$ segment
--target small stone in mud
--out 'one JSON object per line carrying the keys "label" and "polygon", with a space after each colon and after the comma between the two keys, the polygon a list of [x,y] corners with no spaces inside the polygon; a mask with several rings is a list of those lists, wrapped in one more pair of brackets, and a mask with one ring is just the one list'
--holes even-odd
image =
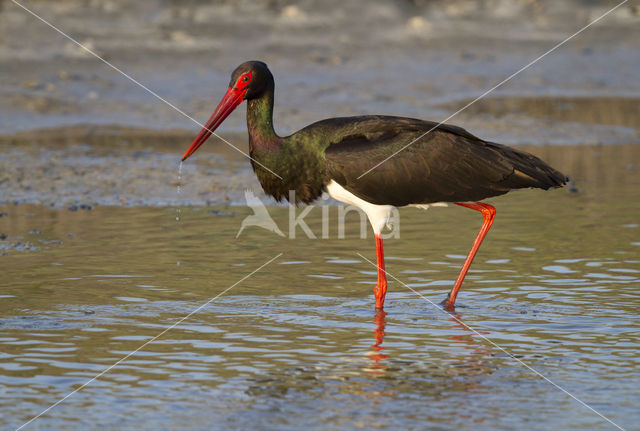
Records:
{"label": "small stone in mud", "polygon": [[86,210],[92,210],[93,208],[93,206],[89,204],[72,204],[67,207],[67,209],[70,211]]}
{"label": "small stone in mud", "polygon": [[8,216],[9,214],[5,212],[0,212],[0,218],[3,217]]}
{"label": "small stone in mud", "polygon": [[302,9],[295,5],[290,5],[283,8],[280,15],[285,20],[297,22],[305,20],[307,17],[307,15]]}
{"label": "small stone in mud", "polygon": [[31,242],[25,241],[27,242],[22,242],[10,243],[1,247],[0,248],[4,250],[7,250],[11,249],[21,251],[40,251],[39,247],[34,246]]}
{"label": "small stone in mud", "polygon": [[7,239],[7,235],[3,233],[1,233],[0,236],[0,240],[5,240]]}
{"label": "small stone in mud", "polygon": [[24,87],[30,89],[38,89],[42,87],[42,84],[39,82],[35,80],[27,80],[29,81],[24,81],[20,84]]}
{"label": "small stone in mud", "polygon": [[42,234],[42,232],[36,229],[30,231],[27,233],[34,235],[38,235]]}
{"label": "small stone in mud", "polygon": [[221,216],[232,216],[236,214],[233,212],[227,212],[215,210],[208,210],[207,212],[214,215]]}
{"label": "small stone in mud", "polygon": [[427,31],[431,29],[431,23],[422,16],[414,16],[407,21],[407,26],[410,30],[419,31]]}
{"label": "small stone in mud", "polygon": [[71,233],[67,233],[66,236],[70,238],[76,237],[75,236],[75,234]]}
{"label": "small stone in mud", "polygon": [[570,193],[579,193],[579,190],[576,183],[572,180],[569,180],[567,191]]}
{"label": "small stone in mud", "polygon": [[63,244],[63,242],[59,240],[46,240],[40,239],[39,242],[44,244],[55,245],[59,245]]}

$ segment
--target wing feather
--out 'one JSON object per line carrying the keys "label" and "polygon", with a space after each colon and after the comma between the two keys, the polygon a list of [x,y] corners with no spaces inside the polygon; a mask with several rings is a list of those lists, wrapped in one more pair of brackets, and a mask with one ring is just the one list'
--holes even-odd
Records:
{"label": "wing feather", "polygon": [[[373,203],[399,206],[440,202],[475,201],[503,194],[512,189],[530,187],[546,189],[563,185],[566,180],[565,176],[531,154],[495,143],[484,141],[458,127],[413,119],[378,116],[366,116],[328,120],[316,124],[327,128],[329,144],[324,153],[327,170],[326,175],[359,197]],[[418,140],[361,178],[358,177],[417,138]]]}

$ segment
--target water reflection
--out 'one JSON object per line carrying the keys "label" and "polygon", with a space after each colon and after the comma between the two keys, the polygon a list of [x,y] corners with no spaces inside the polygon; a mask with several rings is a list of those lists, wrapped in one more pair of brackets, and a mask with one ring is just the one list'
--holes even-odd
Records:
{"label": "water reflection", "polygon": [[[471,382],[467,389],[475,388],[472,377],[485,376],[492,374],[497,368],[496,364],[490,360],[493,354],[491,345],[484,337],[489,338],[490,332],[481,329],[471,328],[462,320],[462,316],[459,312],[447,311],[450,317],[447,319],[456,330],[448,337],[451,343],[442,346],[442,351],[449,351],[451,355],[451,363],[445,367],[432,374],[432,378],[448,378],[456,376],[470,378]],[[373,332],[374,343],[367,355],[371,363],[362,370],[376,377],[382,376],[390,369],[394,369],[394,361],[389,350],[383,344],[386,333],[387,318],[387,312],[377,310],[373,321],[375,328]],[[400,338],[403,334],[394,334],[395,338]],[[439,358],[434,358],[434,365]]]}
{"label": "water reflection", "polygon": [[382,352],[386,349],[382,344],[384,340],[386,323],[386,317],[387,313],[381,310],[378,310],[375,315],[374,320],[375,330],[373,331],[375,343],[371,346],[373,350],[368,353],[369,357],[373,363],[367,368],[364,370],[373,374],[380,375],[384,374],[387,368],[386,364],[383,361],[390,356]]}
{"label": "water reflection", "polygon": [[[470,327],[463,321],[460,313],[453,311],[448,311],[450,317],[449,321],[456,327],[464,332],[450,336],[454,344],[463,348],[464,354],[459,356],[459,359],[455,365],[458,370],[464,370],[463,374],[468,377],[481,376],[485,376],[493,373],[497,368],[496,364],[489,360],[492,355],[492,347],[487,340],[481,337],[488,337],[490,333],[484,330]],[[475,383],[472,379],[468,389],[475,389]]]}

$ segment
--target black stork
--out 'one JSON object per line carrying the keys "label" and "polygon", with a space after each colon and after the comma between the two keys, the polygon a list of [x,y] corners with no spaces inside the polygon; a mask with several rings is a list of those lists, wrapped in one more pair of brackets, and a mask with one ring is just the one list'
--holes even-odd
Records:
{"label": "black stork", "polygon": [[[289,190],[295,191],[292,204],[310,203],[326,192],[336,200],[359,207],[366,213],[374,231],[378,271],[377,284],[374,290],[377,310],[382,310],[387,287],[381,231],[388,222],[393,207],[416,206],[449,202],[479,211],[483,214],[483,223],[457,279],[444,304],[447,309],[453,309],[458,291],[476,253],[493,222],[496,212],[493,206],[478,201],[490,197],[504,194],[513,189],[560,187],[566,183],[566,177],[535,156],[513,148],[480,139],[460,127],[409,118],[373,115],[326,119],[312,124],[289,136],[279,137],[273,129],[274,79],[266,64],[259,61],[248,61],[237,67],[232,74],[228,90],[210,118],[183,156],[183,161],[193,154],[242,101],[247,100],[247,121],[251,164],[264,191],[279,201],[290,198]],[[384,162],[363,176],[371,167]]]}

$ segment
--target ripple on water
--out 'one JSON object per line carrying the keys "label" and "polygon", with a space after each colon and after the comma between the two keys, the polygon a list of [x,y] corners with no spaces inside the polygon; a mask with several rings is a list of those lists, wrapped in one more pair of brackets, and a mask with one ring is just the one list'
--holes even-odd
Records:
{"label": "ripple on water", "polygon": [[326,263],[348,264],[358,264],[363,262],[361,260],[353,259],[347,259],[333,258],[332,259],[328,259],[327,258]]}
{"label": "ripple on water", "polygon": [[547,271],[565,274],[578,272],[579,271],[572,270],[565,266],[559,265],[550,265],[546,266],[543,266],[542,269]]}
{"label": "ripple on water", "polygon": [[489,259],[491,260],[486,260],[485,263],[492,264],[501,264],[508,263],[512,260],[510,259]]}
{"label": "ripple on water", "polygon": [[147,302],[148,300],[144,298],[134,297],[116,296],[118,297],[114,297],[114,299],[127,302]]}
{"label": "ripple on water", "polygon": [[327,273],[325,274],[309,274],[306,276],[313,278],[319,278],[333,280],[339,280],[345,278],[332,273]]}

